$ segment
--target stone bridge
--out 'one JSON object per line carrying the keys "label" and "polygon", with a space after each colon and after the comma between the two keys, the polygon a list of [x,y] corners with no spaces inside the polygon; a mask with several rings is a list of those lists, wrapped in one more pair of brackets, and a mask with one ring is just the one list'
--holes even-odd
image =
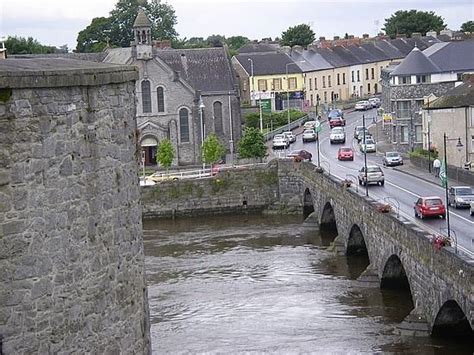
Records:
{"label": "stone bridge", "polygon": [[378,211],[376,201],[361,195],[352,188],[344,188],[340,181],[324,173],[316,172],[314,165],[280,160],[278,164],[279,188],[280,203],[291,205],[299,205],[301,211],[312,219],[323,229],[329,229],[337,234],[335,241],[338,250],[348,255],[360,254],[368,256],[369,265],[358,280],[365,281],[370,280],[383,288],[405,288],[410,292],[414,306],[412,312],[398,328],[412,334],[428,332],[433,335],[464,335],[473,337],[473,282],[474,268],[472,263],[455,254],[453,248],[446,247],[436,251],[426,233],[408,221],[397,217],[396,213],[382,213]]}

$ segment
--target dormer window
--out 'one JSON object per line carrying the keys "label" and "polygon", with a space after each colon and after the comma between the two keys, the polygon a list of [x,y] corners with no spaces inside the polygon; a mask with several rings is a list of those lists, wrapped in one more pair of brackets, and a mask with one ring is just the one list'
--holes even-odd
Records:
{"label": "dormer window", "polygon": [[411,76],[399,76],[399,84],[411,84]]}

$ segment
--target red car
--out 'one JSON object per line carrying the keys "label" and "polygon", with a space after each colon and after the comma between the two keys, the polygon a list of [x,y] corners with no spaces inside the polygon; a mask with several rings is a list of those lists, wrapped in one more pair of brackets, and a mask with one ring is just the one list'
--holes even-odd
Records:
{"label": "red car", "polygon": [[305,160],[312,161],[312,154],[309,152],[305,150],[293,150],[295,151],[291,151],[287,156],[292,158],[297,162]]}
{"label": "red car", "polygon": [[420,197],[415,203],[414,207],[414,211],[415,217],[419,217],[421,220],[425,217],[431,217],[438,216],[442,218],[446,218],[446,209],[440,197],[434,196],[428,197]]}
{"label": "red car", "polygon": [[342,147],[338,149],[338,154],[337,156],[338,160],[348,160],[353,161],[354,159],[354,153],[352,148],[348,147]]}
{"label": "red car", "polygon": [[341,118],[342,117],[339,117],[335,118],[330,118],[329,121],[330,128],[332,128],[338,126],[345,126],[345,119]]}

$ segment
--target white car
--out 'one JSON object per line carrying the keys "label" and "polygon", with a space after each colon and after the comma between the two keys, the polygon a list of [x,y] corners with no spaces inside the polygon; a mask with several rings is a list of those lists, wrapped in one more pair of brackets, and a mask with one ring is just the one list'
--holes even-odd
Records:
{"label": "white car", "polygon": [[306,129],[314,129],[316,127],[317,123],[316,122],[318,121],[308,121],[304,123],[303,128]]}
{"label": "white car", "polygon": [[364,100],[356,103],[355,108],[356,111],[364,111],[368,110],[372,108],[372,106],[369,102],[369,101]]}
{"label": "white car", "polygon": [[288,148],[289,144],[289,142],[286,137],[282,134],[278,134],[273,137],[272,148],[273,149],[284,149]]}
{"label": "white car", "polygon": [[372,108],[376,108],[380,107],[381,103],[381,102],[380,98],[375,97],[373,98],[369,98],[368,100],[372,107]]}
{"label": "white car", "polygon": [[376,144],[374,140],[372,139],[366,139],[365,142],[361,142],[360,147],[361,152],[376,152]]}
{"label": "white car", "polygon": [[346,139],[346,137],[345,132],[343,127],[333,127],[330,134],[330,144],[337,143],[345,143]]}
{"label": "white car", "polygon": [[286,131],[282,133],[287,139],[290,143],[294,143],[296,140],[296,136],[292,133],[294,132],[288,131]]}
{"label": "white car", "polygon": [[314,130],[312,129],[305,129],[307,130],[303,131],[302,138],[303,143],[306,142],[312,141],[316,141],[316,134]]}

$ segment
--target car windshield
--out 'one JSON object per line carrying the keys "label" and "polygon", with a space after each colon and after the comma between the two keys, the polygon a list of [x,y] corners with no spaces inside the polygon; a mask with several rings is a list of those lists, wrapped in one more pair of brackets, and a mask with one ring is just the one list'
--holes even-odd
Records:
{"label": "car windshield", "polygon": [[340,148],[340,151],[345,152],[350,152],[353,150],[350,148]]}
{"label": "car windshield", "polygon": [[367,170],[367,172],[381,172],[381,169],[378,167],[368,167]]}
{"label": "car windshield", "polygon": [[457,188],[456,190],[456,194],[459,195],[473,195],[474,193],[473,189],[469,187],[463,187],[461,188]]}
{"label": "car windshield", "polygon": [[395,152],[387,152],[386,155],[388,157],[398,157],[399,155],[399,153]]}
{"label": "car windshield", "polygon": [[274,139],[284,139],[284,136],[282,135],[276,135],[275,134]]}
{"label": "car windshield", "polygon": [[306,130],[302,133],[305,134],[311,134],[315,132],[312,130]]}
{"label": "car windshield", "polygon": [[333,128],[332,131],[332,133],[337,133],[335,134],[343,133],[343,129],[341,128]]}
{"label": "car windshield", "polygon": [[341,116],[341,113],[339,111],[335,110],[334,110],[330,112],[328,116],[330,118],[337,118]]}
{"label": "car windshield", "polygon": [[365,142],[367,144],[374,144],[374,141],[370,139],[366,139]]}
{"label": "car windshield", "polygon": [[430,206],[435,206],[442,205],[442,203],[441,199],[429,199],[425,200],[425,205]]}

